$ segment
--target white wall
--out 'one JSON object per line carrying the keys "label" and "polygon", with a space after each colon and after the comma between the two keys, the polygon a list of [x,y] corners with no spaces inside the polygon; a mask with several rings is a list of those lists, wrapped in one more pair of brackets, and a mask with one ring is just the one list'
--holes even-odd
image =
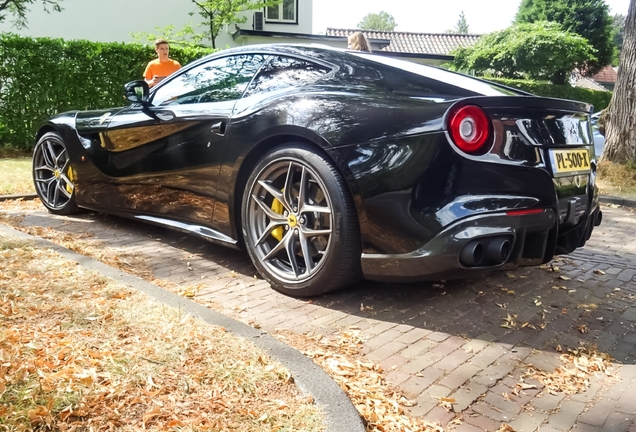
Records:
{"label": "white wall", "polygon": [[[16,30],[8,19],[0,25],[0,32],[11,32],[26,36],[39,37],[50,37],[68,39],[85,39],[104,42],[132,42],[131,33],[138,32],[157,33],[155,26],[162,28],[172,23],[177,31],[189,22],[197,25],[202,19],[199,15],[189,16],[188,12],[196,12],[196,7],[188,0],[63,0],[60,4],[64,9],[61,13],[53,12],[47,15],[38,1],[34,4],[27,16],[29,29]],[[311,33],[312,25],[312,0],[299,0],[299,25],[279,24],[264,24],[264,30],[298,33]],[[231,35],[236,31],[233,24],[221,30],[217,39],[217,47],[234,46]],[[252,12],[243,13],[249,19],[240,27],[252,30]]]}

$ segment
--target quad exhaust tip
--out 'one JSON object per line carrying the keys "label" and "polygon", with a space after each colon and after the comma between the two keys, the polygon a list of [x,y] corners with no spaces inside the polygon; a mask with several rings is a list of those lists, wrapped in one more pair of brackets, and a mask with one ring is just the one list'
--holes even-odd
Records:
{"label": "quad exhaust tip", "polygon": [[491,238],[485,238],[471,241],[464,247],[460,253],[460,263],[467,267],[495,266],[505,263],[509,258],[511,251],[511,243],[508,237],[493,237]]}

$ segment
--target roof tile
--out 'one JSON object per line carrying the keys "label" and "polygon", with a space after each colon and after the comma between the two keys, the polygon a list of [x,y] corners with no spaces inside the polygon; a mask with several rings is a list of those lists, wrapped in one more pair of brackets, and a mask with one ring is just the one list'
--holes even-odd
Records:
{"label": "roof tile", "polygon": [[352,29],[345,29],[327,28],[326,36],[339,36],[346,37],[357,31],[361,31],[369,39],[385,39],[390,41],[389,45],[379,51],[425,54],[449,55],[452,50],[460,46],[468,46],[473,44],[482,36],[473,34],[437,33],[419,33],[403,32],[371,31]]}

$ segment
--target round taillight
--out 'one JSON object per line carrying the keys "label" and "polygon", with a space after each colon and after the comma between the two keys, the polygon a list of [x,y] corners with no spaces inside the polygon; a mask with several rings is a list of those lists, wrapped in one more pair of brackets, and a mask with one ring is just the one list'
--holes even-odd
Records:
{"label": "round taillight", "polygon": [[459,149],[468,153],[475,153],[480,151],[487,142],[490,134],[490,121],[486,113],[480,108],[476,106],[470,105],[462,107],[451,113],[449,123],[449,132],[452,139]]}

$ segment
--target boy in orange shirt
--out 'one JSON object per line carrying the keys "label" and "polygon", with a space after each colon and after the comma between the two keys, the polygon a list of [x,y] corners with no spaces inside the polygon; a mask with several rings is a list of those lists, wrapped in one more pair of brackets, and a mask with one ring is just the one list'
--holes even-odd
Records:
{"label": "boy in orange shirt", "polygon": [[155,51],[157,52],[158,58],[149,62],[145,70],[144,75],[145,80],[151,88],[158,84],[161,80],[181,68],[181,65],[176,61],[169,58],[169,45],[167,41],[163,39],[159,39],[155,41]]}

